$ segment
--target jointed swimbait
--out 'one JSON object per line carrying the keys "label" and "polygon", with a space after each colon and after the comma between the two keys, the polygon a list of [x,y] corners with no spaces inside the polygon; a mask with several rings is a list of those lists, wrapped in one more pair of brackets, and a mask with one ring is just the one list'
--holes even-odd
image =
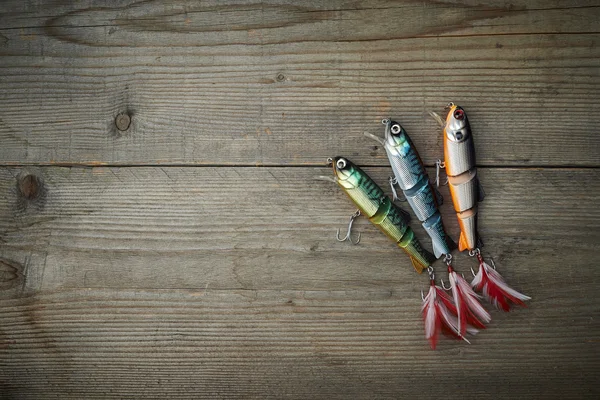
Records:
{"label": "jointed swimbait", "polygon": [[393,171],[395,178],[392,184],[396,182],[403,192],[406,199],[424,228],[432,240],[433,251],[437,259],[450,253],[457,246],[445,232],[437,202],[441,203],[441,196],[431,185],[428,176],[416,149],[403,127],[398,123],[390,119],[386,119],[381,122],[385,125],[385,138],[383,144]]}
{"label": "jointed swimbait", "polygon": [[[483,292],[484,296],[497,306],[508,312],[511,303],[525,306],[523,301],[531,298],[510,288],[497,271],[484,262],[478,244],[480,242],[477,230],[477,202],[483,200],[483,192],[480,187],[475,166],[475,155],[474,144],[471,130],[466,113],[462,108],[450,102],[443,131],[444,153],[445,158],[444,165],[448,178],[448,183],[455,210],[457,214],[460,228],[459,251],[469,250],[469,254],[478,258],[480,268],[471,285],[477,290]],[[455,301],[458,306],[457,295],[455,290]],[[451,282],[455,287],[451,276]]]}
{"label": "jointed swimbait", "polygon": [[409,226],[403,210],[396,205],[386,196],[381,188],[360,168],[345,158],[341,157],[336,157],[331,160],[335,176],[334,180],[346,193],[359,209],[361,213],[368,217],[370,221],[378,227],[401,248],[408,254],[415,269],[420,273],[434,261],[434,256],[423,248]]}
{"label": "jointed swimbait", "polygon": [[475,166],[475,155],[473,139],[466,115],[462,108],[452,105],[447,117],[444,129],[444,150],[445,166],[450,192],[458,219],[461,232],[459,240],[459,251],[468,250],[474,250],[477,246],[478,239],[477,228],[477,202],[483,201],[484,195],[479,183]]}

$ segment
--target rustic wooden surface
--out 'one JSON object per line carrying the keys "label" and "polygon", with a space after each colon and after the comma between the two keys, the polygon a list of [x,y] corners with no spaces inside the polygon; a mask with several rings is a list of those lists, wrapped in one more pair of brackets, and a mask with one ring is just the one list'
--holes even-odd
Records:
{"label": "rustic wooden surface", "polygon": [[[101,6],[91,1],[9,0],[0,5],[0,399],[201,398],[391,399],[396,398],[598,398],[599,340],[600,147],[597,132],[600,125],[600,6],[597,1],[362,1],[105,1]],[[335,228],[344,228],[353,207],[336,186],[312,178],[326,173],[325,158],[342,153],[361,165],[383,186],[390,172],[383,149],[362,135],[365,130],[380,135],[382,117],[397,117],[412,136],[427,166],[441,155],[441,138],[428,110],[439,111],[451,99],[467,108],[475,132],[479,169],[488,197],[479,210],[485,249],[511,285],[533,297],[528,307],[507,314],[494,311],[489,329],[476,336],[471,345],[443,339],[435,352],[427,347],[420,318],[420,291],[428,283],[410,267],[405,256],[367,221],[358,220],[355,229],[363,233],[360,246],[334,241]],[[453,237],[459,232],[449,203],[442,210]],[[474,261],[458,254],[456,268],[467,274]],[[415,232],[429,246],[424,230],[415,222]]]}

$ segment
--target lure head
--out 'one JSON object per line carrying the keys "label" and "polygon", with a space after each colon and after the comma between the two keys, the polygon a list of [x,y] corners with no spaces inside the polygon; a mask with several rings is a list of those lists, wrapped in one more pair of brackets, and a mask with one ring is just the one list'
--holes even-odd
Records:
{"label": "lure head", "polygon": [[338,184],[347,189],[352,189],[358,187],[359,181],[359,174],[357,174],[357,167],[352,162],[347,159],[339,156],[332,159],[332,165]]}
{"label": "lure head", "polygon": [[450,109],[447,116],[445,126],[445,134],[448,139],[454,142],[462,142],[468,139],[471,134],[470,126],[465,111],[460,107],[450,102]]}
{"label": "lure head", "polygon": [[410,144],[407,139],[407,135],[405,129],[398,123],[390,119],[386,119],[381,122],[385,125],[385,145],[387,150],[393,154],[403,156],[407,153],[410,148]]}

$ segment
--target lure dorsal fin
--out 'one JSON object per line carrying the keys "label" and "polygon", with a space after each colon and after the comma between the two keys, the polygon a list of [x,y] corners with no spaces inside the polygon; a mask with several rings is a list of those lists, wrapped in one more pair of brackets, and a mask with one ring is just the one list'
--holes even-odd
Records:
{"label": "lure dorsal fin", "polygon": [[486,194],[482,186],[480,181],[478,180],[477,184],[478,190],[478,202],[482,202],[485,198]]}

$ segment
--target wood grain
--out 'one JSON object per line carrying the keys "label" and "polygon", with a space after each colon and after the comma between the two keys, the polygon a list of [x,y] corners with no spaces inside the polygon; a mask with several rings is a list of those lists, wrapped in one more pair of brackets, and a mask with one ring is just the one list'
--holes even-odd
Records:
{"label": "wood grain", "polygon": [[[14,188],[25,172],[18,169],[2,169],[1,217],[5,227],[2,237],[4,257],[28,265],[28,273],[35,277],[44,275],[40,287],[32,287],[35,281],[23,283],[23,288],[47,291],[81,287],[160,289],[176,288],[195,289],[209,287],[217,289],[321,289],[371,287],[392,284],[411,290],[416,297],[426,279],[416,276],[406,256],[366,220],[357,222],[356,229],[363,232],[362,245],[354,246],[334,241],[335,228],[344,228],[355,207],[341,190],[331,183],[313,180],[315,176],[332,173],[326,168],[62,168],[50,167],[32,171],[44,185],[45,196],[32,204],[22,203]],[[571,271],[578,271],[577,284],[589,285],[592,271],[586,263],[597,252],[599,212],[595,200],[600,193],[598,170],[530,169],[480,169],[489,199],[480,208],[481,233],[486,245],[485,251],[506,267],[507,278],[530,283],[526,291],[545,285],[542,280]],[[448,229],[454,238],[458,237],[456,218],[449,203],[442,210]],[[383,187],[390,172],[388,168],[367,169]],[[428,248],[431,243],[416,220],[411,225]],[[464,273],[475,263],[466,257],[456,262]],[[570,209],[564,206],[564,198],[575,199]],[[39,261],[26,263],[27,255]],[[544,268],[540,275],[540,267],[528,268],[531,263]]]}
{"label": "wood grain", "polygon": [[[381,133],[380,119],[392,115],[403,123],[416,142],[426,163],[432,165],[442,152],[439,130],[427,113],[431,110],[440,112],[448,101],[458,102],[467,108],[477,135],[478,162],[482,165],[545,166],[598,166],[600,150],[593,127],[600,125],[598,30],[599,7],[592,2],[495,2],[486,7],[474,2],[435,3],[383,2],[333,2],[325,8],[314,1],[292,6],[281,3],[233,5],[227,3],[111,2],[105,7],[94,7],[85,2],[56,7],[50,3],[32,10],[4,14],[0,55],[0,162],[6,165],[40,164],[135,165],[317,165],[336,152],[352,155],[360,164],[385,166],[385,153],[362,135],[364,130]],[[131,114],[132,124],[126,132],[116,130],[114,120],[121,113]]]}
{"label": "wood grain", "polygon": [[3,397],[12,399],[67,398],[285,398],[386,399],[411,397],[416,393],[423,397],[506,399],[517,397],[555,399],[597,397],[596,372],[598,365],[597,295],[592,290],[580,298],[560,295],[566,291],[552,283],[558,296],[554,298],[537,298],[529,309],[503,314],[496,313],[488,330],[477,336],[471,346],[444,340],[437,351],[431,351],[423,339],[418,309],[420,301],[386,288],[328,291],[233,290],[130,290],[98,289],[70,290],[1,302],[2,334],[0,349]]}
{"label": "wood grain", "polygon": [[[526,0],[370,1],[145,1],[125,0],[91,1],[5,0],[0,9],[0,400],[29,399],[239,398],[256,399],[538,398],[543,399],[598,398],[600,327],[597,256],[600,242],[600,148],[595,134],[600,123],[600,6],[597,1]],[[345,228],[354,206],[336,186],[313,178],[332,173],[324,166],[326,157],[343,154],[365,168],[384,187],[390,172],[383,149],[362,133],[383,134],[380,119],[391,116],[403,123],[429,167],[442,155],[441,133],[427,112],[440,111],[449,100],[465,106],[475,131],[479,171],[487,196],[479,211],[485,253],[511,285],[532,297],[528,307],[507,314],[493,311],[490,327],[473,338],[471,346],[444,338],[433,352],[423,338],[420,291],[427,285],[427,278],[416,274],[403,253],[364,218],[354,224],[363,237],[358,247],[334,241],[336,227]],[[456,239],[459,230],[449,202],[441,208],[448,231]],[[475,260],[458,253],[456,270],[467,275]],[[412,226],[427,248],[431,243],[416,220]],[[446,275],[438,261],[438,277]]]}
{"label": "wood grain", "polygon": [[[427,396],[508,398],[516,392],[528,397],[592,396],[599,337],[596,283],[600,273],[588,263],[597,252],[598,233],[596,200],[600,190],[597,169],[480,169],[489,196],[481,207],[481,224],[488,254],[493,254],[503,275],[516,287],[534,297],[529,308],[505,314],[496,312],[490,328],[476,337],[472,346],[444,340],[439,351],[431,352],[422,337],[419,292],[427,281],[414,273],[403,254],[367,221],[356,223],[364,238],[358,247],[333,240],[334,227],[344,225],[353,207],[338,188],[311,178],[330,171],[322,168],[50,168],[1,168],[0,217],[5,227],[1,255],[20,271],[0,293],[0,381],[5,393],[18,398],[37,398],[50,386],[71,388],[61,398],[125,396],[203,398],[396,398],[418,392]],[[24,204],[18,183],[26,175],[36,175],[44,195]],[[384,167],[367,169],[382,185],[390,171]],[[448,203],[443,210],[451,232],[456,235],[456,225]],[[474,261],[459,255],[456,268],[467,273]],[[575,200],[571,209],[563,208],[566,195]],[[424,232],[413,223],[421,239]]]}

